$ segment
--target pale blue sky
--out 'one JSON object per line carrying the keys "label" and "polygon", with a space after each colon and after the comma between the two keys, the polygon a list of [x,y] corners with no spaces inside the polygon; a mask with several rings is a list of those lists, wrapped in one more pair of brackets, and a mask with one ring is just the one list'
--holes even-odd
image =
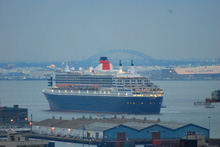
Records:
{"label": "pale blue sky", "polygon": [[111,0],[107,1],[103,0],[12,0],[0,0],[0,61],[42,61],[73,60],[78,60],[89,57],[94,54],[102,50],[127,48],[140,51],[154,58],[161,58],[180,59],[189,58],[220,58],[220,0],[183,0],[185,1],[177,0]]}

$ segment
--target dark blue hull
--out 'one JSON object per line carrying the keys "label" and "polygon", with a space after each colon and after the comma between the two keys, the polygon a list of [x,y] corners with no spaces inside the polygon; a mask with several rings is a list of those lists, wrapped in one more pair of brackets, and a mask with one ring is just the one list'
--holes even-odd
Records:
{"label": "dark blue hull", "polygon": [[144,97],[126,97],[100,96],[96,96],[68,95],[59,95],[44,93],[49,103],[50,107],[51,110],[66,111],[90,112],[112,113],[117,113],[138,114],[159,114],[160,112],[161,105],[163,100],[163,97],[152,97],[148,98]]}

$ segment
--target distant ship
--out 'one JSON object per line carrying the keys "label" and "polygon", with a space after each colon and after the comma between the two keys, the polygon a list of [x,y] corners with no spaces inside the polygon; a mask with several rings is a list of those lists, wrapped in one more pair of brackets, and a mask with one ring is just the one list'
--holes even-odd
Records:
{"label": "distant ship", "polygon": [[121,60],[119,66],[119,70],[114,70],[112,65],[106,57],[101,57],[99,61],[99,65],[95,68],[91,68],[87,71],[80,68],[79,72],[73,68],[69,68],[69,65],[67,63],[65,69],[56,72],[50,75],[48,83],[49,88],[42,91],[46,97],[50,106],[50,110],[83,112],[114,113],[141,114],[156,114],[160,113],[161,106],[163,101],[163,90],[152,83],[148,78],[135,73],[134,68],[133,61],[131,61],[131,67],[129,72],[123,72],[122,67]]}
{"label": "distant ship", "polygon": [[188,75],[193,74],[191,75],[198,74],[220,74],[220,66],[199,66],[197,67],[183,67],[185,68],[180,67],[176,67],[174,70],[175,70],[177,74],[182,75]]}

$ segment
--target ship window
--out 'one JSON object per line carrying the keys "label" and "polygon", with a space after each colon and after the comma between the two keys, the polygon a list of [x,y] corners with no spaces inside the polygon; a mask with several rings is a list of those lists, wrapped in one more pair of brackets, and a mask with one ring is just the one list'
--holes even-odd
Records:
{"label": "ship window", "polygon": [[135,104],[135,102],[132,103]]}
{"label": "ship window", "polygon": [[129,102],[126,103],[129,104]]}
{"label": "ship window", "polygon": [[142,84],[142,81],[140,80],[138,80],[138,84]]}
{"label": "ship window", "polygon": [[140,104],[145,104],[143,102]]}
{"label": "ship window", "polygon": [[129,84],[130,83],[129,80],[125,80],[125,84]]}

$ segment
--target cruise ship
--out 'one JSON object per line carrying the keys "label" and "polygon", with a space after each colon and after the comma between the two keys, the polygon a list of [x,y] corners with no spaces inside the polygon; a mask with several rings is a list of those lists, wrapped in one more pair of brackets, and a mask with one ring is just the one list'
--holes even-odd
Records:
{"label": "cruise ship", "polygon": [[133,61],[131,61],[131,69],[127,72],[123,72],[122,67],[121,60],[119,66],[119,70],[114,70],[112,65],[106,57],[101,57],[99,61],[99,65],[95,68],[89,68],[89,70],[83,70],[81,67],[79,71],[77,71],[73,68],[69,68],[68,63],[64,69],[56,72],[50,75],[48,82],[48,88],[43,90],[43,93],[46,97],[50,106],[50,110],[63,111],[85,112],[104,113],[115,113],[138,114],[159,114],[160,110],[163,100],[163,90],[151,82],[148,77],[145,77],[135,73],[134,68]]}

